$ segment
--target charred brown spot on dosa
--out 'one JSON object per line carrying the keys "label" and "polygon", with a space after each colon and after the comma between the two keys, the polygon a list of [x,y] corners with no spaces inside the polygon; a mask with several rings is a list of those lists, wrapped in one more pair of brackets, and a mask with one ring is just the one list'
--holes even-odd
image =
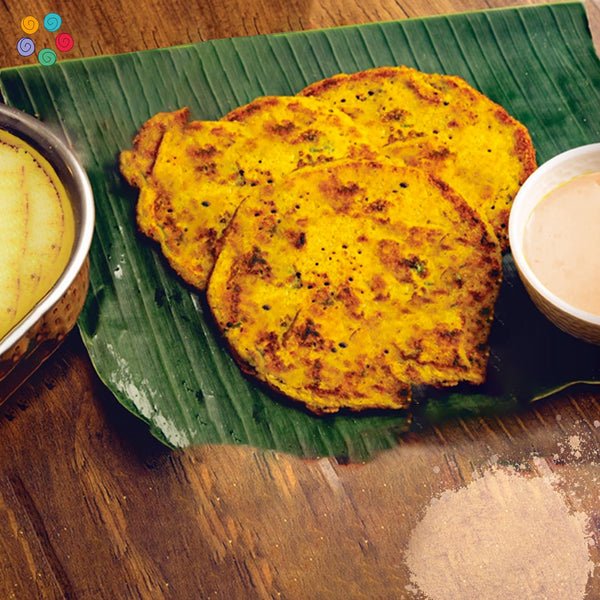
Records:
{"label": "charred brown spot on dosa", "polygon": [[185,109],[171,113],[159,113],[145,123],[136,137],[133,150],[120,153],[121,170],[129,182],[141,190],[137,208],[137,220],[140,230],[161,244],[161,249],[171,265],[184,280],[201,289],[205,288],[219,250],[219,241],[237,208],[247,195],[256,194],[297,169],[349,157],[371,157],[374,153],[366,137],[347,115],[313,98],[267,96],[256,100],[231,112],[220,121],[189,121],[189,111]]}
{"label": "charred brown spot on dosa", "polygon": [[[331,412],[343,407],[359,410],[367,408],[398,408],[408,405],[411,385],[425,383],[437,386],[455,385],[459,381],[478,383],[484,380],[488,349],[486,343],[500,280],[500,252],[498,246],[489,242],[487,226],[464,200],[419,170],[370,161],[339,161],[287,177],[261,197],[243,202],[226,236],[208,287],[208,302],[236,357],[261,380],[316,412]],[[283,222],[266,237],[254,215],[274,204]],[[261,239],[260,252],[248,243]],[[237,328],[226,328],[228,322],[241,323]],[[376,203],[382,210],[370,210]]]}
{"label": "charred brown spot on dosa", "polygon": [[488,219],[504,250],[508,247],[507,223],[510,206],[520,186],[535,168],[535,152],[527,129],[503,108],[473,88],[460,77],[425,73],[406,67],[382,67],[347,75],[341,74],[313,84],[301,91],[302,95],[320,98],[350,115],[357,124],[372,131],[371,141],[378,147],[380,154],[396,161],[401,160],[424,169],[448,183]]}

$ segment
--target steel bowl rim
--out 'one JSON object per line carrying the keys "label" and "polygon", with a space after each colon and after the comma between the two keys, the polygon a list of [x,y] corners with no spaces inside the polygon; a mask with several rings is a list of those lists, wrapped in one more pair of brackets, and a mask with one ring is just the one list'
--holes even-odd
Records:
{"label": "steel bowl rim", "polygon": [[[80,215],[80,223],[75,233],[75,242],[68,264],[59,278],[50,290],[32,309],[0,342],[0,357],[17,343],[65,294],[82,268],[90,250],[95,226],[95,208],[92,188],[86,172],[79,160],[64,140],[54,133],[50,127],[38,119],[13,107],[0,103],[0,128],[22,139],[37,150],[46,158],[44,148],[51,149],[58,157],[69,172],[77,189]],[[55,170],[56,165],[49,161]]]}

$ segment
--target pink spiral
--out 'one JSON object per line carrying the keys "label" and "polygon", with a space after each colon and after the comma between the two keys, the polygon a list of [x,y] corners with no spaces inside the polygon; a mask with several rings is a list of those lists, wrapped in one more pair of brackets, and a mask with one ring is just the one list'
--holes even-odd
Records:
{"label": "pink spiral", "polygon": [[55,43],[58,50],[62,52],[66,52],[72,49],[74,44],[73,38],[67,33],[60,33],[56,38]]}

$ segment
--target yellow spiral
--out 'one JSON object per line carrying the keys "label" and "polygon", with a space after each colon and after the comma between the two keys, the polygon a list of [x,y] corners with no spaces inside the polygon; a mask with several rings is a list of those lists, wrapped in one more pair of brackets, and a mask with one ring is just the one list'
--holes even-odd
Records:
{"label": "yellow spiral", "polygon": [[35,17],[31,16],[25,16],[21,21],[21,27],[24,33],[29,34],[33,34],[38,30],[39,26],[39,22]]}

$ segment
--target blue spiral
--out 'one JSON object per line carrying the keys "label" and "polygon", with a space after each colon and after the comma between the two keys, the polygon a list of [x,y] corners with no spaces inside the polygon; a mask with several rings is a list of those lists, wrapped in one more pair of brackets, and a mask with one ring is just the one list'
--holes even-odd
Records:
{"label": "blue spiral", "polygon": [[56,13],[48,13],[44,19],[44,26],[47,31],[53,32],[58,30],[62,24],[62,20],[60,16]]}

